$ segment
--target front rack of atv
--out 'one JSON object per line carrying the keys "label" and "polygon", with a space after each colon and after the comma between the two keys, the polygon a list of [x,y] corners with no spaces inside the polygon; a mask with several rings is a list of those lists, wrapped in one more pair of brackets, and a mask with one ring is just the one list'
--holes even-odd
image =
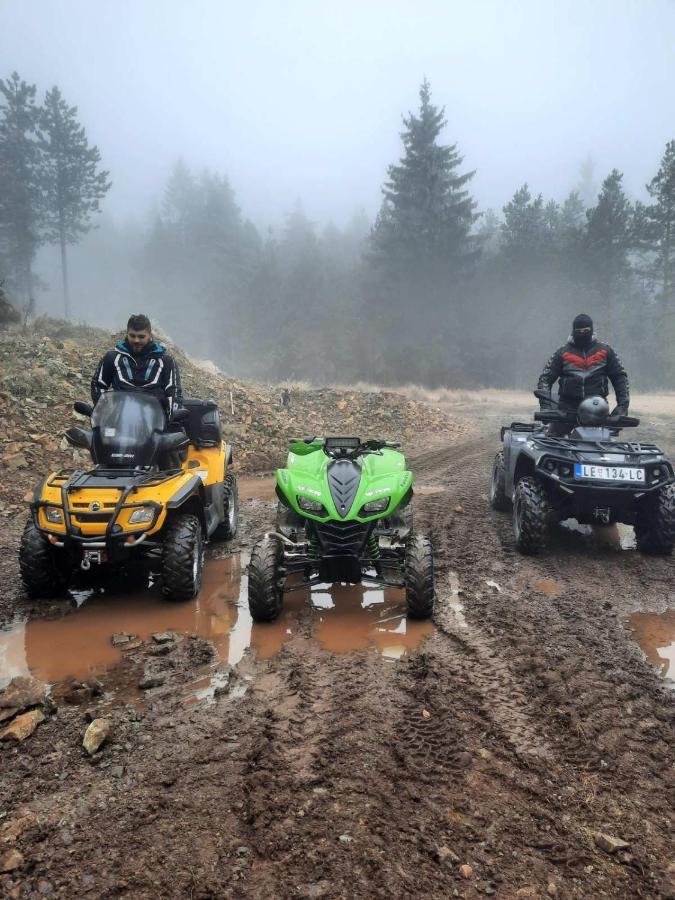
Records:
{"label": "front rack of atv", "polygon": [[620,453],[639,457],[644,454],[661,454],[662,450],[656,445],[651,443],[598,440],[550,436],[537,434],[534,439],[537,444],[545,448],[575,453],[578,457],[585,452]]}
{"label": "front rack of atv", "polygon": [[[88,548],[105,548],[111,539],[133,548],[146,540],[147,532],[154,527],[162,510],[162,504],[147,499],[141,502],[126,502],[129,495],[140,487],[152,487],[167,481],[182,473],[183,469],[175,469],[162,472],[146,472],[133,469],[96,469],[88,471],[62,469],[38,486],[31,507],[36,528],[52,539],[54,532],[40,526],[38,512],[41,507],[54,507],[62,509],[65,525],[64,542],[56,541],[57,546],[71,540]],[[103,514],[108,523],[104,535],[85,536],[78,533],[80,527],[73,525],[68,497],[70,491],[85,488],[113,488],[112,480],[117,481],[121,494],[115,505],[103,511],[77,510],[77,518],[98,521]],[[131,508],[148,507],[153,508],[153,518],[143,530],[139,529],[136,539],[130,543],[125,539],[135,536],[135,532],[115,532],[115,524],[120,511]],[[61,493],[61,503],[38,499],[45,484],[49,487],[59,488]],[[126,477],[129,481],[120,485],[119,480]]]}

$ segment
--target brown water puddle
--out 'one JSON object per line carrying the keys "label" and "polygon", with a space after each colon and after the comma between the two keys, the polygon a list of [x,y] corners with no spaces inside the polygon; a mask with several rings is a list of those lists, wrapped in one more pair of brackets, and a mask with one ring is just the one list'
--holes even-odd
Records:
{"label": "brown water puddle", "polygon": [[663,613],[636,613],[631,616],[628,623],[633,635],[646,655],[648,660],[657,668],[661,676],[675,683],[675,609],[670,609]]}
{"label": "brown water puddle", "polygon": [[[236,665],[250,646],[262,658],[274,655],[298,629],[300,613],[308,607],[309,591],[303,590],[285,594],[283,612],[274,623],[253,624],[248,610],[245,562],[236,554],[230,558],[206,561],[202,591],[196,600],[186,603],[166,603],[156,589],[126,596],[94,593],[86,597],[80,606],[59,619],[39,619],[17,622],[0,633],[0,688],[16,675],[31,673],[51,684],[73,677],[80,680],[101,673],[122,659],[124,650],[111,644],[113,633],[125,632],[144,640],[157,632],[171,631],[181,634],[198,634],[214,642],[219,662]],[[433,629],[433,624],[406,621],[404,593],[399,590],[368,590],[361,586],[334,585],[316,588],[310,597],[316,612],[313,620],[315,637],[325,648],[338,653],[371,648],[388,657],[397,658],[416,647]]]}

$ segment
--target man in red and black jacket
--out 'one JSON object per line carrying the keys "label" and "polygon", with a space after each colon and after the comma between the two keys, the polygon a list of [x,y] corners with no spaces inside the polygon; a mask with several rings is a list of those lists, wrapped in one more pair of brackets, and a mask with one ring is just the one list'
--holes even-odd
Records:
{"label": "man in red and black jacket", "polygon": [[617,405],[612,414],[627,415],[630,400],[628,376],[615,350],[608,344],[598,341],[594,333],[592,318],[582,313],[574,319],[572,333],[567,343],[556,351],[546,364],[538,382],[538,390],[550,390],[555,382],[559,380],[559,399],[561,411],[575,411],[580,403],[588,397],[599,396],[607,399],[610,381],[615,392]]}

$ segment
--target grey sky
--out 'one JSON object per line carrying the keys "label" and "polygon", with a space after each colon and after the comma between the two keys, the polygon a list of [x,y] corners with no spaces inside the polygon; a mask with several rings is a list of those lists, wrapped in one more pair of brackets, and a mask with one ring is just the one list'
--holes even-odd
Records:
{"label": "grey sky", "polygon": [[171,0],[0,0],[0,77],[15,69],[41,91],[57,83],[70,103],[77,105],[91,140],[98,144],[115,183],[105,207],[117,216],[143,215],[159,194],[172,162],[180,155],[193,167],[208,166],[229,176],[243,212],[257,223],[277,222],[300,196],[310,217],[343,223],[359,205],[372,215],[377,211],[386,165],[400,156],[400,114],[416,106],[418,85],[425,74],[431,81],[434,101],[447,107],[447,141],[458,141],[467,167],[478,169],[472,188],[482,208],[502,206],[526,178],[534,191],[560,198],[575,184],[580,161],[591,151],[601,178],[612,166],[624,171],[627,189],[638,196],[657,166],[667,140],[675,138],[675,3],[670,0],[531,0],[443,2],[396,0],[253,0],[234,2]]}

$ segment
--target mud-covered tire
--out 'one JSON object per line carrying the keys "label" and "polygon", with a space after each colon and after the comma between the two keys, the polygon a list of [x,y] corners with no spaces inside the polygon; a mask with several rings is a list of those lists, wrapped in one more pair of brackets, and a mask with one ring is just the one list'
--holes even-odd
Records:
{"label": "mud-covered tire", "polygon": [[162,593],[165,598],[172,601],[183,601],[192,599],[200,592],[204,560],[204,542],[201,524],[197,516],[189,513],[178,513],[170,518],[164,529],[162,551]]}
{"label": "mud-covered tire", "polygon": [[667,555],[671,553],[675,544],[675,485],[671,484],[659,489],[655,496],[643,500],[634,529],[637,547],[641,552],[652,555]]}
{"label": "mud-covered tire", "polygon": [[406,541],[404,563],[404,577],[407,613],[408,617],[416,619],[425,619],[432,616],[434,607],[435,593],[434,564],[431,540],[425,535],[412,532]]}
{"label": "mud-covered tire", "polygon": [[545,489],[535,477],[528,476],[521,479],[516,486],[513,504],[513,524],[514,538],[517,549],[524,554],[535,554],[546,546],[550,526],[551,508]]}
{"label": "mud-covered tire", "polygon": [[20,542],[19,557],[20,574],[28,595],[33,599],[50,599],[62,592],[69,586],[69,572],[66,564],[67,560],[61,560],[56,556],[60,551],[52,547],[30,518],[27,522]]}
{"label": "mud-covered tire", "polygon": [[250,613],[254,622],[270,622],[277,618],[283,606],[283,549],[281,541],[273,535],[268,535],[257,542],[252,548],[248,571],[248,600]]}
{"label": "mud-covered tire", "polygon": [[508,511],[511,506],[511,502],[507,496],[505,490],[505,482],[506,476],[504,462],[504,453],[501,449],[495,456],[492,472],[489,493],[489,500],[491,507],[497,511]]}
{"label": "mud-covered tire", "polygon": [[228,473],[225,477],[222,485],[224,516],[223,520],[217,527],[213,533],[213,539],[220,541],[228,541],[233,539],[236,535],[238,527],[239,511],[239,500],[237,480],[235,473]]}

